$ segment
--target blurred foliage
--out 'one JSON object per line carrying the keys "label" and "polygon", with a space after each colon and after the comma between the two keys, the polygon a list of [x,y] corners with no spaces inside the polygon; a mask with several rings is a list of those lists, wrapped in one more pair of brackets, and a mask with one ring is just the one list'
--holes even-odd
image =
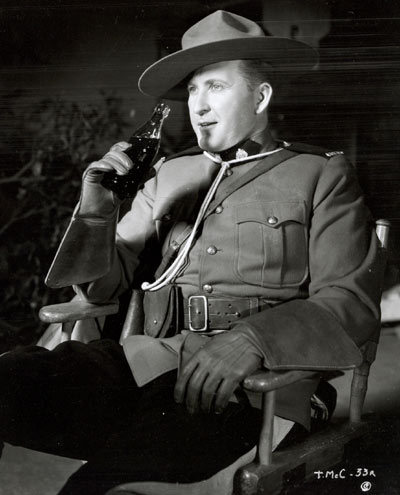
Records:
{"label": "blurred foliage", "polygon": [[102,93],[96,103],[83,105],[58,98],[45,100],[27,105],[20,105],[21,97],[18,93],[1,98],[0,104],[3,115],[0,131],[0,299],[0,352],[19,345],[35,342],[44,329],[38,320],[37,313],[41,306],[70,299],[73,293],[70,288],[58,291],[48,289],[44,284],[44,278],[67,226],[73,209],[79,198],[82,171],[89,163],[103,155],[110,145],[120,140],[127,133],[121,99]]}

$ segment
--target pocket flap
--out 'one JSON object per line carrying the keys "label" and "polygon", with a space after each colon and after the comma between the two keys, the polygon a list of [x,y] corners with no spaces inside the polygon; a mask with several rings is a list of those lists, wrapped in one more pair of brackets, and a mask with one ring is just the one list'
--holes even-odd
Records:
{"label": "pocket flap", "polygon": [[258,222],[275,229],[285,222],[292,221],[303,224],[306,222],[306,207],[304,201],[282,202],[272,201],[270,202],[256,202],[244,204],[237,207],[236,216],[237,223],[248,222]]}

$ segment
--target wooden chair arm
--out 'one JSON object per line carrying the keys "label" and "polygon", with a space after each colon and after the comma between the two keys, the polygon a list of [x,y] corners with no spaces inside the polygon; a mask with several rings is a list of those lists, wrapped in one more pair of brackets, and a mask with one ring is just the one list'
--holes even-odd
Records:
{"label": "wooden chair arm", "polygon": [[41,307],[39,314],[40,320],[47,323],[64,323],[110,315],[118,312],[119,307],[119,303],[95,304],[84,301],[70,301],[70,302]]}
{"label": "wooden chair arm", "polygon": [[259,371],[251,375],[244,380],[243,385],[246,390],[263,393],[278,389],[300,380],[317,376],[319,376],[319,372],[307,370],[284,370],[282,371]]}

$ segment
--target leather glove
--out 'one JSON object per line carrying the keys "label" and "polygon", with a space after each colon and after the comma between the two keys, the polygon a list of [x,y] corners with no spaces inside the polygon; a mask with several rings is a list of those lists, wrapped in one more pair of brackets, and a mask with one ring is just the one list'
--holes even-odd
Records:
{"label": "leather glove", "polygon": [[191,357],[187,364],[183,367],[176,383],[174,394],[175,401],[179,403],[185,402],[188,410],[192,414],[202,411],[208,413],[214,410],[218,415],[226,407],[233,393],[244,379],[253,372],[262,367],[262,354],[252,342],[245,336],[245,329],[236,329],[213,337]]}
{"label": "leather glove", "polygon": [[83,174],[81,197],[78,212],[79,216],[89,216],[102,217],[111,215],[122,202],[116,194],[101,185],[101,181],[105,172],[114,171],[119,175],[124,175],[132,168],[133,164],[129,157],[123,151],[132,146],[128,143],[124,142],[119,142],[111,147],[109,152],[105,154],[101,160],[92,162]]}

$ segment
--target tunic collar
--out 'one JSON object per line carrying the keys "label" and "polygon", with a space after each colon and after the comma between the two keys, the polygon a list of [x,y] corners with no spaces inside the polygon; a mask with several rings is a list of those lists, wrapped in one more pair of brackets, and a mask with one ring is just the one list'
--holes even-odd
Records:
{"label": "tunic collar", "polygon": [[263,147],[261,144],[250,139],[247,140],[219,153],[218,153],[223,161],[229,161],[241,158],[244,158],[248,156],[255,155],[260,153]]}

